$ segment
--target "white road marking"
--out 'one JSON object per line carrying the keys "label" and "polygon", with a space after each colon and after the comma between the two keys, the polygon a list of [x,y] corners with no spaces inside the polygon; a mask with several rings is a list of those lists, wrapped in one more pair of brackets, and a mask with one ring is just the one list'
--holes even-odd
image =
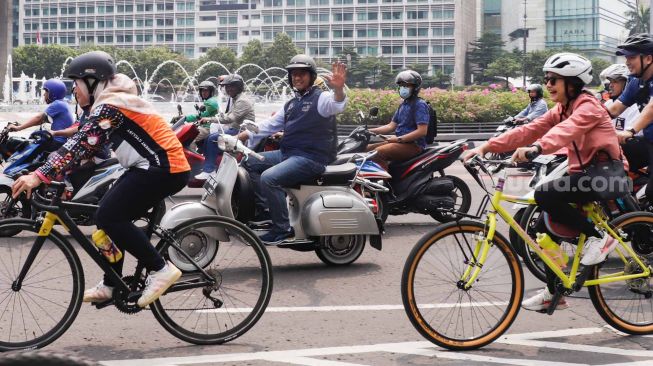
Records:
{"label": "white road marking", "polygon": [[[304,307],[269,307],[265,309],[265,313],[305,312],[320,312],[343,311],[381,311],[404,310],[403,305],[353,305],[349,306],[326,306]],[[460,307],[483,306],[502,306],[507,305],[507,302],[477,302],[473,303],[459,303],[429,304],[422,304],[418,306],[423,309],[448,308]],[[222,308],[220,309],[212,309],[196,310],[200,313],[248,313],[252,311],[252,308]]]}
{"label": "white road marking", "polygon": [[[408,342],[306,349],[246,353],[224,354],[149,359],[105,361],[101,363],[106,366],[170,366],[215,363],[253,361],[258,360],[310,366],[363,366],[363,365],[338,361],[318,359],[314,357],[348,354],[377,353],[389,352],[435,358],[476,362],[483,364],[494,363],[522,366],[579,366],[584,364],[526,359],[504,358],[484,355],[473,352],[459,352],[445,351],[428,342]],[[581,328],[555,331],[537,332],[507,335],[496,341],[498,343],[550,348],[575,351],[616,355],[621,356],[653,358],[653,351],[629,350],[606,347],[581,345],[558,342],[538,341],[537,339],[557,337],[564,337],[594,334],[603,330],[600,328]],[[612,364],[608,366],[646,366],[651,365],[651,360]]]}

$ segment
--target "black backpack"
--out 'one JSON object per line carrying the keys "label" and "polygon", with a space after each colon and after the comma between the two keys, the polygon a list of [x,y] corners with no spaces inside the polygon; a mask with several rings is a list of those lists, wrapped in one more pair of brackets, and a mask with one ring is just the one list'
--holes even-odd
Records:
{"label": "black backpack", "polygon": [[426,144],[432,144],[437,136],[437,116],[436,112],[429,102],[421,98],[417,98],[424,101],[427,105],[429,109],[429,121],[427,133],[425,137]]}

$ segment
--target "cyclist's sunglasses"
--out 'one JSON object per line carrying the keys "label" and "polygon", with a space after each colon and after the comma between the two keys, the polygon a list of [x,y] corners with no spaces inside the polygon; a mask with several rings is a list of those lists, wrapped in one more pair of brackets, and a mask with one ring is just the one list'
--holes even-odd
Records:
{"label": "cyclist's sunglasses", "polygon": [[548,77],[544,77],[544,84],[547,85],[548,85],[550,81],[551,86],[555,86],[557,82],[557,80],[561,80],[565,78],[561,77],[550,77],[546,76]]}

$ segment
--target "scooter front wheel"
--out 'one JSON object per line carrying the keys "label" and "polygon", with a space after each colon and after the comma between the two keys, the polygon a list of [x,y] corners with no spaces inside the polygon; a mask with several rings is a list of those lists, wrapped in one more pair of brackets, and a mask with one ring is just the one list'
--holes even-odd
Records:
{"label": "scooter front wheel", "polygon": [[317,257],[327,265],[336,266],[348,265],[356,261],[360,256],[364,249],[366,241],[366,235],[335,235],[331,236],[321,237],[319,245],[315,250]]}

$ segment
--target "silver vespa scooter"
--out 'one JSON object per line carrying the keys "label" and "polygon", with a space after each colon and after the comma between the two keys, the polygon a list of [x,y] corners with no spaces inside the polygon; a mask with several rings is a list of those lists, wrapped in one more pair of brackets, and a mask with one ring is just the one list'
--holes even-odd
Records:
{"label": "silver vespa scooter", "polygon": [[[364,198],[352,187],[356,184],[362,187],[379,190],[386,188],[359,177],[357,165],[351,162],[339,165],[327,166],[326,170],[317,180],[294,187],[286,187],[290,223],[295,232],[295,240],[277,245],[278,247],[302,251],[314,251],[323,262],[330,265],[345,265],[353,263],[362,254],[368,235],[372,247],[381,251],[382,243],[381,238],[382,226],[378,213],[378,206],[373,200]],[[166,213],[159,224],[164,228],[171,228],[189,217],[220,215],[236,219],[245,222],[253,217],[254,190],[250,183],[248,174],[235,157],[242,154],[241,162],[250,158],[263,159],[263,157],[245,146],[235,136],[223,135],[217,141],[224,153],[218,170],[214,172],[204,185],[204,192],[200,202],[188,202],[177,204]],[[217,252],[220,239],[229,234],[222,232],[204,233],[195,233],[186,241],[182,240],[182,245],[190,248],[192,252],[203,253],[211,258]],[[202,262],[195,256],[197,263]],[[246,125],[248,129],[256,127]],[[173,260],[175,253],[170,253]],[[362,159],[369,159],[369,155]]]}

